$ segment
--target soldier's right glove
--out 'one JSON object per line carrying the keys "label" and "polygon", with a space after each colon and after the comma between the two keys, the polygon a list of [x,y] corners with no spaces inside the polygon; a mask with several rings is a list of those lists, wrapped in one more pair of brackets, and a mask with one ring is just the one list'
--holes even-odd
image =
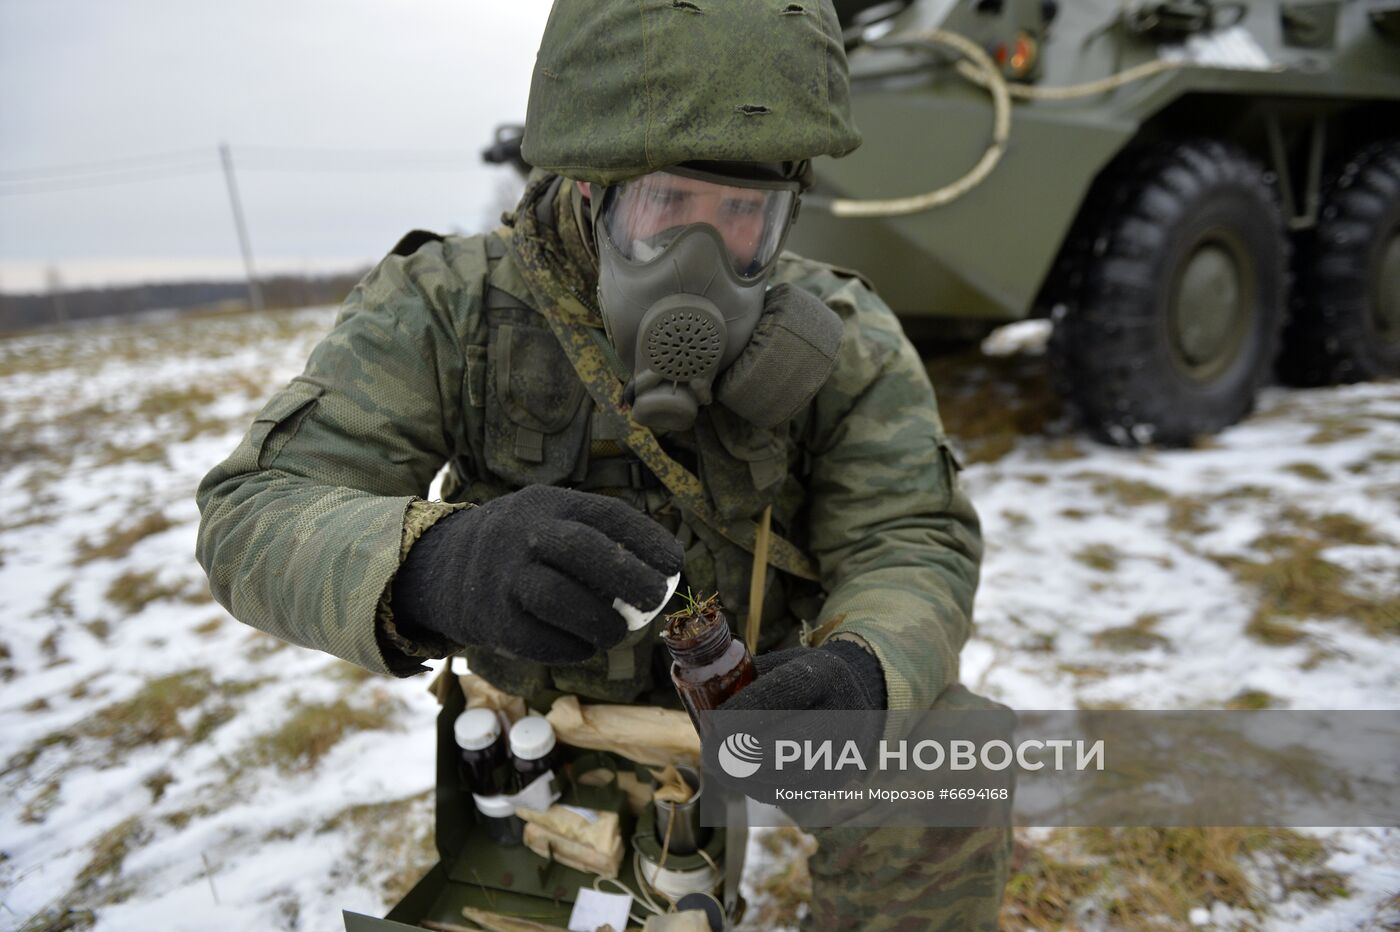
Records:
{"label": "soldier's right glove", "polygon": [[887,696],[883,670],[877,657],[849,640],[830,640],[818,648],[797,647],[758,655],[755,659],[757,680],[721,705],[723,711],[785,710],[790,711],[831,711],[882,710],[886,708]]}
{"label": "soldier's right glove", "polygon": [[642,608],[656,607],[665,597],[668,578],[682,571],[684,554],[677,540],[655,521],[616,498],[547,486],[533,486],[440,519],[413,545],[392,586],[391,602],[399,632],[409,636],[415,627],[425,628],[460,644],[498,647],[522,658],[549,664],[577,663],[617,645],[629,631],[614,606],[614,599]]}

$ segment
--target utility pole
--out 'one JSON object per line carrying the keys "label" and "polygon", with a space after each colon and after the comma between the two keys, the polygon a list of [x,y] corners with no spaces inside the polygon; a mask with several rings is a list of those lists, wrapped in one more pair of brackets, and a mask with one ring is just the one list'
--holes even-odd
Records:
{"label": "utility pole", "polygon": [[68,320],[66,304],[64,297],[64,286],[58,267],[51,264],[47,269],[45,274],[47,290],[50,296],[55,324],[61,327],[66,325]]}
{"label": "utility pole", "polygon": [[256,312],[263,310],[263,300],[255,275],[251,250],[238,191],[230,149],[227,143],[221,142],[219,146],[220,155],[226,179],[235,224],[244,262],[247,280],[250,309]]}

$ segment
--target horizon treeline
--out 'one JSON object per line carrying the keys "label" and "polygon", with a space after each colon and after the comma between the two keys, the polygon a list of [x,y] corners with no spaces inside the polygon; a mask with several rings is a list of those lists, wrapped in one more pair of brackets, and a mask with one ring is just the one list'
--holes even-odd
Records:
{"label": "horizon treeline", "polygon": [[[248,304],[247,284],[242,281],[210,281],[159,283],[66,289],[50,293],[0,294],[0,331],[5,333],[108,317],[120,317],[156,310],[194,311]],[[340,303],[366,272],[368,268],[344,273],[317,275],[277,275],[258,279],[264,304],[269,308],[287,308]]]}

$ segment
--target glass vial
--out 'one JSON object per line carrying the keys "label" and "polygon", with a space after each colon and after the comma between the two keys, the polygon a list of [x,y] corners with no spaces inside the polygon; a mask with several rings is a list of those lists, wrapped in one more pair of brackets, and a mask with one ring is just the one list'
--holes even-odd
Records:
{"label": "glass vial", "polygon": [[520,776],[522,785],[527,786],[541,775],[550,774],[556,769],[558,754],[555,735],[552,727],[544,717],[537,715],[528,715],[515,723],[509,731],[509,749],[515,770]]}
{"label": "glass vial", "polygon": [[523,821],[515,813],[515,806],[510,797],[503,795],[482,796],[473,794],[473,798],[489,836],[497,844],[506,848],[522,844],[524,827]]}
{"label": "glass vial", "polygon": [[504,792],[503,771],[507,756],[505,740],[498,715],[489,709],[478,708],[465,710],[454,722],[454,736],[459,749],[460,772],[464,783],[471,793],[483,796],[493,796]]}
{"label": "glass vial", "polygon": [[721,611],[672,617],[662,632],[662,638],[673,658],[671,676],[680,697],[698,730],[702,730],[699,712],[717,708],[756,678],[756,668],[745,644],[732,636],[726,617]]}

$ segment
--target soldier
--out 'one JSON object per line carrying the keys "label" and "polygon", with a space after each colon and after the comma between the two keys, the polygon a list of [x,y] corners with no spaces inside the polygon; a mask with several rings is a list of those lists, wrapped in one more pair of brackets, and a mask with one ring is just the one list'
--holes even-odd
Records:
{"label": "soldier", "polygon": [[[327,651],[370,670],[404,677],[423,670],[422,659],[464,652],[472,671],[541,708],[564,692],[600,701],[677,703],[653,625],[630,634],[614,605],[657,606],[675,573],[695,592],[718,591],[734,617],[746,616],[754,566],[766,582],[760,616],[759,679],[731,702],[736,709],[918,709],[978,702],[957,683],[958,653],[968,634],[981,553],[978,519],[959,486],[926,371],[891,312],[856,274],[780,252],[814,156],[847,154],[860,143],[850,117],[845,55],[831,0],[702,0],[639,4],[617,0],[557,0],[544,33],[531,87],[523,156],[537,169],[509,226],[475,237],[411,234],[355,288],[304,371],[266,405],[234,453],[201,483],[198,555],[219,601],[240,620],[294,643]],[[1005,830],[818,831],[812,922],[820,928],[994,928],[1010,851]],[[425,500],[430,482],[446,463],[442,502]],[[757,522],[771,520],[771,546],[755,548]]]}

